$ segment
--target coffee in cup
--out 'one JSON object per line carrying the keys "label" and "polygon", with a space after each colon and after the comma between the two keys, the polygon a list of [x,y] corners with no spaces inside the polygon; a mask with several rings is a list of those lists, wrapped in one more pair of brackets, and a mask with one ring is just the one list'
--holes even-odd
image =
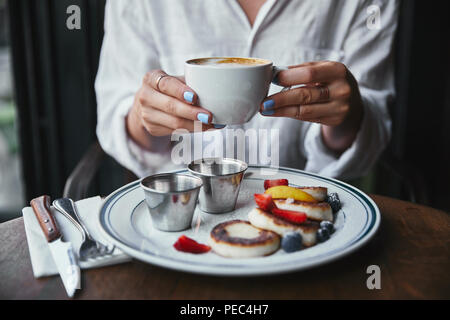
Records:
{"label": "coffee in cup", "polygon": [[274,67],[272,62],[268,60],[256,58],[224,57],[213,57],[209,58],[202,58],[189,60],[185,62],[185,76],[186,84],[190,87],[197,93],[199,105],[208,110],[213,114],[212,123],[222,125],[242,124],[247,122],[258,112],[260,104],[267,96],[271,81],[279,70],[278,68]]}
{"label": "coffee in cup", "polygon": [[207,58],[190,60],[190,64],[205,65],[213,65],[227,67],[249,66],[254,65],[263,65],[271,62],[270,61],[261,59],[251,58],[225,57],[227,58]]}

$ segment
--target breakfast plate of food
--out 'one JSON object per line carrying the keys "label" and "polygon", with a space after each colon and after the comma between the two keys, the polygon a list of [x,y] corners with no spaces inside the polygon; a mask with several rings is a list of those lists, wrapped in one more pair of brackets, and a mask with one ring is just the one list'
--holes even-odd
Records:
{"label": "breakfast plate of food", "polygon": [[[360,248],[374,236],[378,229],[381,217],[378,207],[366,194],[354,187],[340,181],[295,169],[254,166],[249,165],[241,182],[234,211],[222,213],[207,213],[196,206],[190,227],[181,231],[164,231],[154,227],[140,180],[126,185],[114,192],[105,199],[100,209],[99,228],[108,241],[133,258],[155,265],[180,271],[210,275],[233,276],[264,275],[297,271],[328,263],[351,253]],[[180,169],[172,174],[191,175],[188,169]],[[182,201],[175,197],[173,201]]]}

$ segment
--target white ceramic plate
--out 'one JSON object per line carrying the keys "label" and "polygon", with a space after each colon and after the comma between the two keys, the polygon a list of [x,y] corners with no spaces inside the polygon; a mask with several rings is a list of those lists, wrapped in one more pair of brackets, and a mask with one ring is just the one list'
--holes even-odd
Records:
{"label": "white ceramic plate", "polygon": [[[242,183],[236,209],[232,212],[218,215],[204,213],[197,206],[191,229],[180,232],[164,232],[154,229],[144,199],[144,194],[139,185],[138,180],[119,189],[106,198],[100,210],[99,221],[101,230],[109,241],[134,258],[163,267],[188,272],[215,275],[236,276],[274,274],[301,270],[333,261],[350,253],[361,247],[373,237],[380,225],[380,213],[375,203],[361,191],[343,182],[294,169],[250,166]],[[213,227],[219,223],[234,219],[248,220],[246,215],[255,205],[252,194],[264,192],[263,183],[264,179],[279,179],[286,178],[292,186],[320,186],[327,187],[329,193],[337,191],[342,203],[342,208],[335,216],[335,232],[328,241],[294,253],[286,253],[281,249],[271,256],[247,259],[234,259],[224,258],[211,252],[197,255],[176,251],[173,246],[179,236],[183,234],[202,243],[207,243],[208,236]],[[179,173],[187,173],[187,170],[178,170]]]}

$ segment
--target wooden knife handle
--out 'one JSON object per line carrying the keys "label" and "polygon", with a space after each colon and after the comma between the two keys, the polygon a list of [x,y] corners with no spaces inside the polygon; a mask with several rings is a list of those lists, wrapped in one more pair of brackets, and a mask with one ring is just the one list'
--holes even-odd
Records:
{"label": "wooden knife handle", "polygon": [[52,213],[50,209],[50,198],[47,194],[34,199],[29,202],[37,218],[46,238],[49,243],[61,237],[61,235],[55,221]]}

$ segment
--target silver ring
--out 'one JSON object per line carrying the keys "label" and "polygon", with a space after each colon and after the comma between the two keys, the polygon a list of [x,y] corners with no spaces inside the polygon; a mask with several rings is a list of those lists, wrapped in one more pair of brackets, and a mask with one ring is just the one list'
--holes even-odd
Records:
{"label": "silver ring", "polygon": [[300,117],[300,111],[301,105],[298,105],[295,116],[296,119],[301,120]]}
{"label": "silver ring", "polygon": [[156,83],[156,88],[159,92],[160,91],[159,86],[159,82],[160,84],[161,79],[168,76],[167,74],[162,74],[157,78]]}
{"label": "silver ring", "polygon": [[318,88],[320,88],[320,101],[329,101],[330,97],[330,94],[328,86],[324,86],[322,85]]}

